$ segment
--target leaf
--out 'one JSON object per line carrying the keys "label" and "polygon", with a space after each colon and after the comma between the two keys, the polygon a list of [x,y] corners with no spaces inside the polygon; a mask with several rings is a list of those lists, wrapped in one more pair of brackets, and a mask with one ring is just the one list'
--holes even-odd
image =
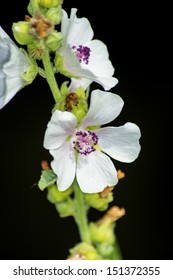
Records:
{"label": "leaf", "polygon": [[43,170],[39,181],[38,184],[38,186],[42,191],[49,186],[55,183],[57,179],[57,177],[55,173],[50,169],[48,170]]}

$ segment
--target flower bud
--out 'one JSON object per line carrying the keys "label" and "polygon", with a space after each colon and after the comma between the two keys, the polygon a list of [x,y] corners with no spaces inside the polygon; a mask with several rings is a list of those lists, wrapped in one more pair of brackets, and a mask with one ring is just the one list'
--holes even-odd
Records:
{"label": "flower bud", "polygon": [[74,216],[75,214],[75,207],[74,200],[73,200],[70,198],[68,198],[68,199],[62,202],[58,203],[55,204],[55,206],[57,210],[59,213],[60,217],[61,217],[64,218],[62,217]]}
{"label": "flower bud", "polygon": [[58,5],[61,5],[63,1],[64,0],[38,0],[38,4],[42,6],[47,8],[54,7]]}
{"label": "flower bud", "polygon": [[27,45],[31,43],[32,43],[33,39],[33,37],[30,33],[29,35],[30,25],[30,23],[25,21],[20,21],[16,23],[13,23],[12,28],[13,33],[14,37],[19,44],[23,45]]}
{"label": "flower bud", "polygon": [[59,24],[60,24],[62,16],[61,13],[61,6],[57,6],[59,7],[52,7],[46,11],[48,12],[45,13],[45,17],[50,20],[51,20],[54,25]]}
{"label": "flower bud", "polygon": [[110,191],[106,197],[101,197],[99,193],[95,193],[91,194],[87,193],[85,195],[86,202],[92,207],[98,210],[103,211],[107,209],[109,205],[109,203],[113,201],[113,193],[111,192]]}
{"label": "flower bud", "polygon": [[97,249],[100,255],[101,255],[105,258],[103,259],[111,259],[110,256],[114,253],[115,249],[115,245],[113,243],[113,245],[109,243],[105,242],[106,243],[101,243],[97,244]]}
{"label": "flower bud", "polygon": [[73,188],[71,187],[64,191],[59,191],[56,184],[54,184],[49,187],[48,188],[47,199],[52,203],[56,203],[61,202],[65,200],[70,196],[73,191]]}
{"label": "flower bud", "polygon": [[75,248],[70,249],[70,255],[68,259],[73,259],[73,256],[78,256],[78,259],[89,260],[101,260],[102,258],[97,252],[95,248],[93,246],[83,242],[79,243],[74,247]]}
{"label": "flower bud", "polygon": [[58,50],[59,46],[60,47],[62,39],[63,39],[62,34],[61,32],[53,31],[46,39],[46,45],[51,51],[55,51]]}
{"label": "flower bud", "polygon": [[98,224],[91,222],[89,226],[91,237],[92,241],[95,243],[101,243],[105,242],[110,244],[114,244],[115,240],[114,230],[115,224],[110,222],[109,220],[105,220],[104,223],[100,224]]}

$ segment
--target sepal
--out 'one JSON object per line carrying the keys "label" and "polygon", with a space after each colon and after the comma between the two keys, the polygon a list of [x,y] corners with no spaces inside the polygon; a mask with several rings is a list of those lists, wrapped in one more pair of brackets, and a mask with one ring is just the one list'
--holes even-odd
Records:
{"label": "sepal", "polygon": [[26,72],[22,74],[22,77],[25,81],[27,85],[32,83],[38,73],[38,66],[35,60],[23,49],[20,50],[24,53],[24,54],[28,60],[30,64]]}

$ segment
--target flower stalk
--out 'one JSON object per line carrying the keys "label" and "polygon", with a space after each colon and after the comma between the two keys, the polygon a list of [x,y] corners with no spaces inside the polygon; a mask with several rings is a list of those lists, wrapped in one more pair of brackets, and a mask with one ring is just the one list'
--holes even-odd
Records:
{"label": "flower stalk", "polygon": [[87,215],[87,211],[85,202],[84,195],[79,186],[76,179],[75,179],[73,183],[74,190],[76,203],[76,212],[75,219],[78,226],[81,240],[83,242],[91,244],[91,240],[90,235],[88,224]]}
{"label": "flower stalk", "polygon": [[46,74],[46,78],[52,93],[55,101],[57,104],[57,102],[61,96],[61,94],[55,78],[53,71],[53,69],[50,59],[49,51],[46,48],[42,57],[42,60],[44,68]]}

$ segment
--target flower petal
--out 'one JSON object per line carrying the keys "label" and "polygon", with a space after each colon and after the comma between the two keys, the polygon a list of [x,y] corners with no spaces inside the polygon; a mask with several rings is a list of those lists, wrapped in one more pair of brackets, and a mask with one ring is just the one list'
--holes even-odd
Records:
{"label": "flower petal", "polygon": [[82,66],[74,53],[69,45],[67,45],[65,49],[64,48],[63,52],[61,48],[60,53],[63,58],[63,69],[75,76],[80,77],[87,77],[92,80],[95,78],[96,78],[92,72],[88,69],[83,69]]}
{"label": "flower petal", "polygon": [[87,156],[81,155],[79,153],[77,164],[76,177],[80,187],[83,192],[88,193],[95,193],[100,192],[107,186],[111,186],[116,185],[118,181],[117,177],[117,173],[115,168],[110,158],[103,153],[99,151],[96,151]]}
{"label": "flower petal", "polygon": [[85,69],[89,69],[96,77],[94,81],[102,85],[105,90],[110,90],[110,88],[114,87],[118,82],[118,80],[114,77],[112,77],[114,73],[114,68],[110,60],[109,59],[109,55],[107,47],[102,41],[98,40],[93,40],[89,42],[88,42],[87,46],[91,51],[88,64],[83,63],[82,66]]}
{"label": "flower petal", "polygon": [[75,128],[77,123],[77,119],[76,118],[72,113],[68,112],[64,112],[57,110],[52,114],[52,115],[51,119],[47,126],[47,129],[45,133],[43,146],[47,149],[56,149],[58,148],[66,141],[67,137],[74,134]]}
{"label": "flower petal", "polygon": [[8,61],[10,57],[10,50],[9,46],[2,41],[2,43],[0,40],[0,51],[1,49],[0,54],[0,70],[2,70],[2,68],[4,64],[4,63]]}
{"label": "flower petal", "polygon": [[85,90],[93,81],[102,85],[105,90],[108,90],[113,87],[118,83],[118,80],[114,77],[112,77],[113,73],[114,73],[114,69],[111,62],[108,57],[108,52],[107,48],[105,44],[98,40],[91,40],[86,46],[90,48],[91,50],[91,54],[89,58],[89,62],[90,63],[86,64],[83,62],[80,63],[73,52],[69,44],[63,51],[64,52],[63,59],[63,66],[66,70],[74,75],[75,75],[81,78],[76,79],[79,85],[79,87],[82,86]]}
{"label": "flower petal", "polygon": [[81,124],[82,129],[88,127],[86,126],[99,125],[103,125],[110,122],[116,118],[120,113],[123,107],[124,103],[121,97],[117,95],[110,92],[106,92],[99,90],[93,90],[91,94],[91,100],[89,109]]}
{"label": "flower petal", "polygon": [[25,81],[22,77],[22,73],[23,75],[27,70],[30,65],[24,54],[22,52],[10,38],[4,30],[0,27],[0,45],[1,49],[0,60],[0,69],[1,73],[0,78],[0,109],[4,107],[14,96],[16,93],[24,87],[26,82]]}
{"label": "flower petal", "polygon": [[87,18],[80,18],[80,19],[76,17],[77,9],[73,8],[71,10],[70,18],[68,18],[68,16],[65,10],[62,10],[62,14],[61,31],[63,36],[68,44],[72,45],[71,46],[80,44],[84,45],[93,38],[93,31],[91,27],[90,23]]}
{"label": "flower petal", "polygon": [[[72,75],[79,77],[78,83],[80,88],[81,85],[86,90],[86,83],[90,85],[93,81],[102,85],[105,90],[108,90],[116,85],[118,81],[115,77],[112,77],[114,73],[114,69],[109,57],[108,51],[106,45],[99,40],[92,40],[94,34],[89,21],[85,18],[78,19],[76,16],[77,9],[72,8],[70,18],[69,20],[67,14],[63,9],[62,12],[63,16],[62,18],[61,31],[64,38],[62,46],[60,49],[60,54],[63,59],[63,69],[70,73]],[[89,58],[88,63],[83,61],[79,62],[74,52],[73,47],[78,47],[81,46],[88,47],[90,50],[90,54]]]}
{"label": "flower petal", "polygon": [[93,81],[85,78],[81,78],[75,79],[76,78],[71,78],[71,82],[69,87],[69,91],[71,92],[75,92],[78,88],[82,87],[84,91],[89,87],[92,82]]}
{"label": "flower petal", "polygon": [[21,76],[21,75],[25,73],[30,65],[27,59],[24,54],[20,51],[21,50],[14,45],[12,43],[10,46],[10,58],[7,63],[5,63],[3,67],[3,71],[6,75],[7,76],[13,77],[20,76],[23,81],[24,81]]}
{"label": "flower petal", "polygon": [[51,162],[51,166],[55,174],[57,174],[58,178],[57,182],[58,188],[61,191],[63,191],[70,187],[75,177],[76,163],[74,151],[71,146],[70,141],[66,141],[59,149],[51,150],[50,149],[50,153],[54,158],[55,159]]}
{"label": "flower petal", "polygon": [[[0,109],[1,108],[8,104],[8,103],[15,95],[18,92],[24,87],[25,83],[25,81],[21,78],[17,76],[15,77],[5,77],[4,75],[4,83],[3,90],[0,95],[2,96],[1,103]],[[0,82],[1,84],[1,80]]]}
{"label": "flower petal", "polygon": [[99,137],[99,141],[98,143],[101,147],[103,151],[116,160],[123,162],[127,162],[128,163],[134,161],[138,156],[141,148],[139,143],[139,139],[141,135],[139,127],[135,124],[129,122],[122,126],[118,127],[107,127],[101,128],[96,131],[95,131],[98,137]]}
{"label": "flower petal", "polygon": [[6,88],[5,79],[5,78],[4,74],[0,72],[0,109],[4,107],[4,97],[5,99],[4,94]]}

